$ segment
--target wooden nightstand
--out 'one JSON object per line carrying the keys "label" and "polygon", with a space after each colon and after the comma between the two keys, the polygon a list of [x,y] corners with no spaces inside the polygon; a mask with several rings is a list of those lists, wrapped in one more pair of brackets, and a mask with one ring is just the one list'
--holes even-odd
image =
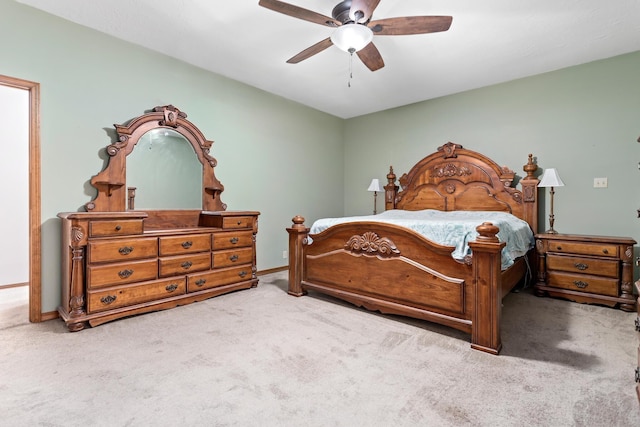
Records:
{"label": "wooden nightstand", "polygon": [[636,303],[633,293],[633,268],[632,264],[634,239],[622,237],[595,236],[564,234],[544,234],[535,235],[538,262],[537,281],[534,287],[536,295],[541,296],[547,295],[564,298],[581,303],[594,303],[619,308],[625,311],[635,311]]}

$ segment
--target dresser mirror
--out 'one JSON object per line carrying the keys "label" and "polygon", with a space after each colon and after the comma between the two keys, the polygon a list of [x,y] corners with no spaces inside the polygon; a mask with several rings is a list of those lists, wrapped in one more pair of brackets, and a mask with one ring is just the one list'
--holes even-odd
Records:
{"label": "dresser mirror", "polygon": [[88,212],[120,212],[128,210],[153,209],[201,209],[207,211],[226,211],[226,206],[220,199],[220,194],[224,188],[215,176],[214,169],[217,161],[208,154],[213,142],[206,139],[202,133],[194,124],[187,120],[187,115],[172,105],[156,107],[142,115],[133,119],[127,125],[114,125],[118,136],[118,141],[105,148],[110,160],[105,169],[91,179],[91,184],[98,190],[96,198],[84,206]]}
{"label": "dresser mirror", "polygon": [[202,205],[202,165],[197,157],[191,144],[183,135],[171,129],[152,129],[141,136],[135,148],[127,157],[127,167],[126,182],[128,194],[128,210],[163,209],[200,209]]}

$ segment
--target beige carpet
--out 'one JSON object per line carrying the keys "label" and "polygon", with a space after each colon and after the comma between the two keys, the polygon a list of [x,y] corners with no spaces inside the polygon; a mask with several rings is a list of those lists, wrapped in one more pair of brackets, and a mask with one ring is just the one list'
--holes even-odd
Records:
{"label": "beige carpet", "polygon": [[634,371],[637,360],[637,340],[633,313],[534,296],[526,291],[506,296],[503,317],[503,354],[496,357],[470,349],[468,335],[425,322],[374,314],[317,294],[297,299],[286,294],[286,272],[262,276],[258,287],[178,308],[125,319],[70,334],[59,320],[36,324],[28,324],[26,305],[8,308],[0,303],[0,425],[12,426],[517,426],[640,426],[639,406],[634,391]]}

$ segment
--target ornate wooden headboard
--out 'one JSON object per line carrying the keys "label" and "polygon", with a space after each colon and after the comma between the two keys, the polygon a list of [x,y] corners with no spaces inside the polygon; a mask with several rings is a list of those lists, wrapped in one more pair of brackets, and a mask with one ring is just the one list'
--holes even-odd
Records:
{"label": "ornate wooden headboard", "polygon": [[385,187],[385,209],[399,209],[410,210],[433,209],[445,211],[463,210],[486,211],[501,211],[508,212],[528,222],[535,234],[538,228],[537,207],[537,187],[539,180],[534,176],[537,166],[533,161],[533,156],[529,153],[528,162],[522,169],[528,174],[520,181],[522,191],[511,186],[515,176],[514,171],[506,167],[501,167],[495,162],[484,155],[464,148],[458,144],[448,142],[432,154],[424,158],[414,165],[409,172],[401,176],[399,181],[402,191],[396,183],[396,176],[391,168],[387,177],[388,183]]}

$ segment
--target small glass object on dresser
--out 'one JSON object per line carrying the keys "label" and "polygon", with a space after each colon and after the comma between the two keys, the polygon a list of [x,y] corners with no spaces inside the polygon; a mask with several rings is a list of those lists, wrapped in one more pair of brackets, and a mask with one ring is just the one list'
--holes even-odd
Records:
{"label": "small glass object on dresser", "polygon": [[582,303],[592,303],[619,308],[625,311],[635,311],[636,302],[633,292],[633,248],[637,241],[627,237],[623,237],[541,233],[535,236],[537,259],[537,280],[534,286],[536,295],[559,297]]}

